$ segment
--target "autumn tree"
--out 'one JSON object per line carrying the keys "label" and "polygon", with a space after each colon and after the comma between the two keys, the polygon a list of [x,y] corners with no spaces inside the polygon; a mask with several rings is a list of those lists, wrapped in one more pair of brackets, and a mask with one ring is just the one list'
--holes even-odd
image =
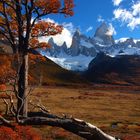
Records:
{"label": "autumn tree", "polygon": [[[48,47],[48,44],[45,42],[40,42],[38,39],[39,37],[44,36],[55,35],[61,33],[63,27],[50,22],[46,22],[46,21],[41,19],[43,18],[50,14],[63,14],[66,16],[72,16],[73,14],[72,7],[73,9],[73,0],[66,0],[62,1],[58,0],[0,0],[0,38],[7,40],[10,44],[14,53],[18,55],[18,60],[20,60],[20,62],[18,70],[18,95],[19,97],[18,102],[18,106],[17,104],[18,109],[21,108],[20,113],[21,115],[26,117],[27,115],[27,100],[26,95],[27,97],[28,81],[28,53],[29,53],[31,49],[35,49],[39,48]],[[22,100],[20,99],[24,99],[24,103],[22,105]]]}
{"label": "autumn tree", "polygon": [[[16,94],[18,100],[17,103],[17,109],[15,113],[15,106],[14,108],[12,96],[10,96],[10,102],[11,100],[10,108],[13,115],[16,115],[16,122],[20,125],[49,125],[54,126],[61,127],[78,135],[82,137],[87,139],[104,140],[115,140],[115,138],[110,136],[106,134],[96,127],[92,125],[81,120],[70,117],[61,117],[51,114],[46,110],[44,106],[35,106],[39,108],[43,111],[40,113],[30,114],[30,116],[27,116],[27,108],[28,78],[28,63],[29,53],[33,51],[33,49],[48,47],[50,45],[45,42],[40,42],[38,39],[43,36],[47,36],[54,35],[61,33],[63,29],[62,26],[50,22],[46,22],[44,19],[50,14],[62,14],[66,16],[73,16],[73,6],[74,8],[73,0],[0,0],[0,39],[8,41],[13,51],[14,59],[17,64],[17,72],[15,78],[17,75],[17,86],[15,83],[13,86],[14,91]],[[11,121],[7,120],[0,115],[0,124],[13,128],[15,124],[12,124],[13,120]],[[10,65],[9,61],[6,61],[8,68]],[[5,71],[2,71],[1,74],[5,75]],[[6,68],[3,64],[3,70]],[[3,84],[3,90],[5,88]],[[6,101],[5,102],[7,105]]]}

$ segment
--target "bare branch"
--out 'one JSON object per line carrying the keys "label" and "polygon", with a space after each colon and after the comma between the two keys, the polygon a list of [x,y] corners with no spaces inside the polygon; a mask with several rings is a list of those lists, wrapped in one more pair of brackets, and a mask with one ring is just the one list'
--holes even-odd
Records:
{"label": "bare branch", "polygon": [[3,117],[0,115],[0,125],[8,126],[9,127],[13,127],[12,122],[8,120],[7,120]]}
{"label": "bare branch", "polygon": [[6,106],[5,115],[8,115],[9,111],[9,104],[6,99],[2,98]]}

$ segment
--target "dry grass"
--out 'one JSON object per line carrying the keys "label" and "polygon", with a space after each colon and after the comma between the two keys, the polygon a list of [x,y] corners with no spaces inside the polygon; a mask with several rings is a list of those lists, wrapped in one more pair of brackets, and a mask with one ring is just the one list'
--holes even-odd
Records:
{"label": "dry grass", "polygon": [[[82,119],[96,125],[101,128],[108,133],[114,135],[121,137],[125,137],[128,136],[132,137],[134,136],[139,138],[136,140],[140,139],[140,95],[137,90],[137,92],[129,90],[129,92],[124,90],[121,91],[120,89],[116,90],[117,89],[110,90],[112,89],[107,88],[103,90],[101,88],[95,89],[91,87],[84,88],[76,87],[78,88],[58,87],[44,87],[40,88],[36,88],[34,92],[30,98],[36,102],[38,102],[38,100],[41,100],[44,105],[53,113],[60,115],[65,114],[69,116],[72,115],[72,116],[77,118]],[[46,132],[50,134],[54,135],[54,139],[58,139],[55,136],[55,130],[60,136],[61,132],[65,139],[71,139],[76,140],[80,139],[81,140],[81,138],[76,137],[73,135],[68,133],[64,134],[64,131],[60,130],[61,129],[47,128],[43,128],[44,132],[43,132],[45,137],[47,137]]]}
{"label": "dry grass", "polygon": [[[35,103],[39,103],[39,99],[52,113],[59,115],[65,114],[68,116],[72,116],[77,118],[82,119],[95,125],[99,127],[104,131],[112,135],[117,136],[125,139],[123,140],[128,140],[130,137],[130,140],[140,140],[140,94],[139,88],[133,88],[135,87],[130,88],[122,87],[122,89],[119,87],[110,87],[106,85],[105,86],[99,85],[101,86],[87,87],[58,87],[54,86],[50,87],[44,87],[36,88],[31,95],[29,100],[31,100]],[[37,131],[43,135],[43,140],[81,140],[83,139],[63,130],[58,128],[50,127],[43,127],[38,126]],[[0,99],[0,112],[4,111],[5,107]],[[33,111],[31,107],[29,108]]]}

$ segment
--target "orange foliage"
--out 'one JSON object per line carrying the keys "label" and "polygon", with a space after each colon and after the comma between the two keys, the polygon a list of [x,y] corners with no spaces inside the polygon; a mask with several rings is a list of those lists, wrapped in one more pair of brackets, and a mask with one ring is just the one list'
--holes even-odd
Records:
{"label": "orange foliage", "polygon": [[54,23],[42,21],[39,21],[39,22],[35,24],[34,28],[32,30],[31,36],[33,37],[46,36],[55,35],[59,33],[61,33],[62,29],[62,26],[58,25],[57,25]]}
{"label": "orange foliage", "polygon": [[0,128],[0,139],[3,140],[41,140],[41,136],[37,133],[35,132],[37,131],[33,130],[33,128],[28,126],[16,126],[14,130],[8,127],[2,126]]}
{"label": "orange foliage", "polygon": [[[12,82],[12,78],[14,78],[16,72],[15,67],[17,67],[16,61],[14,61],[14,58],[11,58],[14,56],[0,55],[0,60],[1,58],[0,65],[0,91],[4,91],[2,92],[6,91],[6,84],[14,82],[13,80]],[[40,55],[30,53],[29,56],[29,61],[32,66],[37,64],[37,63],[39,64],[46,61],[46,58]],[[29,73],[28,77],[29,81],[33,83],[34,83],[34,79]],[[0,94],[0,98],[5,97],[5,95]],[[16,57],[18,56],[13,55]]]}
{"label": "orange foliage", "polygon": [[64,8],[64,13],[66,13],[68,15],[73,16],[74,13],[72,9],[74,7],[73,0],[64,0],[65,7]]}
{"label": "orange foliage", "polygon": [[37,133],[35,132],[37,131],[33,130],[34,129],[30,126],[19,126],[17,125],[15,129],[15,130],[20,138],[22,140],[41,140],[41,136]]}
{"label": "orange foliage", "polygon": [[4,84],[0,84],[0,91],[6,91],[6,85]]}
{"label": "orange foliage", "polygon": [[0,128],[0,138],[3,140],[21,140],[18,136],[18,134],[10,128],[3,126],[1,127]]}
{"label": "orange foliage", "polygon": [[49,45],[51,44],[49,44],[46,42],[39,42],[38,39],[32,38],[30,41],[30,47],[31,45],[33,49],[41,48],[44,49],[52,47]]}
{"label": "orange foliage", "polygon": [[140,137],[134,136],[125,136],[125,137],[121,139],[123,140],[140,140]]}
{"label": "orange foliage", "polygon": [[62,32],[62,26],[58,25],[57,25],[54,23],[42,21],[40,21],[36,23],[33,28],[31,32],[30,46],[34,49],[39,48],[49,48],[50,46],[48,43],[44,42],[40,42],[38,41],[38,37],[45,36],[47,36],[59,34]]}
{"label": "orange foliage", "polygon": [[[9,80],[11,76],[14,75],[14,70],[12,70],[11,66],[12,68],[12,58],[10,56],[4,55],[0,55],[0,61],[1,59],[0,64],[1,68],[0,69],[0,84],[3,84],[3,83],[7,82],[8,78]],[[3,90],[6,88],[4,87],[6,86],[2,85],[0,87],[0,89],[4,89]]]}
{"label": "orange foliage", "polygon": [[[36,49],[37,47],[42,48],[47,47],[50,45],[43,43],[39,43],[38,38],[38,37],[45,36],[55,35],[61,33],[62,31],[62,26],[58,25],[54,23],[48,22],[44,20],[42,20],[43,18],[44,17],[50,14],[63,14],[66,16],[72,16],[73,14],[73,9],[74,5],[73,0],[33,0],[35,1],[27,0],[28,1],[21,0],[19,1],[8,0],[4,1],[0,1],[0,14],[1,12],[0,19],[0,38],[2,38],[7,40],[13,45],[11,45],[14,51],[14,48],[24,46],[23,44],[29,44],[28,48],[34,48]],[[22,43],[17,45],[16,42],[17,42]],[[21,40],[23,41],[18,41]]]}
{"label": "orange foliage", "polygon": [[46,58],[40,55],[35,54],[37,55],[31,54],[29,54],[29,59],[31,64],[36,64],[36,62],[42,62],[46,61]]}

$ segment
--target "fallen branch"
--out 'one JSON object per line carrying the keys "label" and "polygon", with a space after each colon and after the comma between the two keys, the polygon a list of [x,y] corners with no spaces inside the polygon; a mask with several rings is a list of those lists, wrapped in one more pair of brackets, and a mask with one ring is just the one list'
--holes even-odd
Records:
{"label": "fallen branch", "polygon": [[60,127],[84,138],[88,140],[116,140],[116,138],[109,135],[105,133],[101,130],[95,126],[91,124],[78,119],[72,118],[61,118],[57,117],[55,118],[39,117],[30,117],[20,120],[19,124],[22,125],[47,125],[51,126]]}

